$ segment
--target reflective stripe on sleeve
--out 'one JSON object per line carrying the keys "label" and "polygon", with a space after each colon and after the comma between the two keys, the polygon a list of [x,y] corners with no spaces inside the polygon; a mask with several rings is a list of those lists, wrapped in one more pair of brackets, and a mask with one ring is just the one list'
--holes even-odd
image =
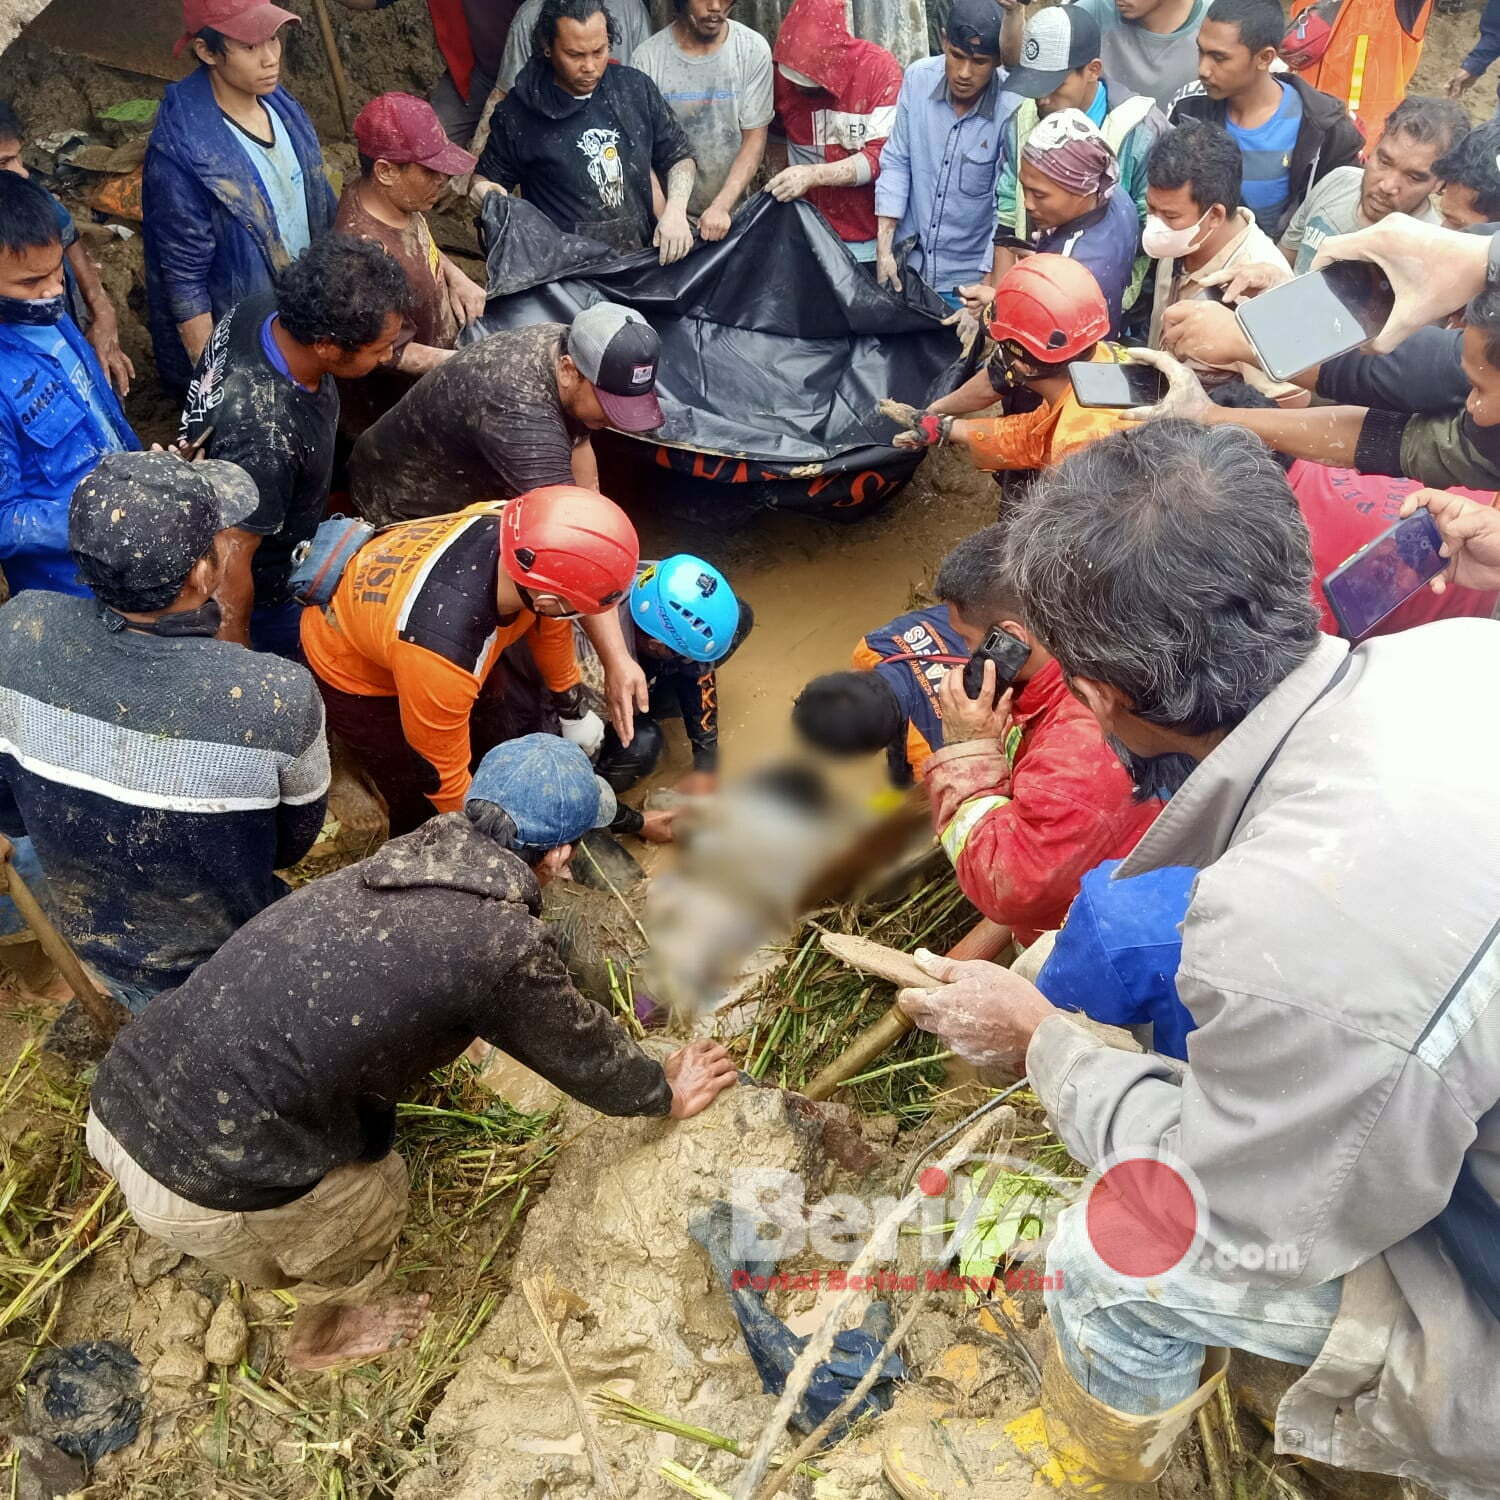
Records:
{"label": "reflective stripe on sleeve", "polygon": [[991,812],[1008,804],[1011,799],[1002,795],[988,794],[968,799],[960,805],[954,816],[940,835],[940,843],[952,863],[956,866],[975,827]]}

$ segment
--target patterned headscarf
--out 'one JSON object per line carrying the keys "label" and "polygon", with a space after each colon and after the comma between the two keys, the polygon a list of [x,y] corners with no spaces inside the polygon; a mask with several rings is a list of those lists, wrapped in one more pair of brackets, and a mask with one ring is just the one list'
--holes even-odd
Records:
{"label": "patterned headscarf", "polygon": [[1032,131],[1022,150],[1022,158],[1063,188],[1080,195],[1099,194],[1101,201],[1107,198],[1119,176],[1117,158],[1101,133],[1088,116],[1078,109],[1068,108],[1043,117]]}

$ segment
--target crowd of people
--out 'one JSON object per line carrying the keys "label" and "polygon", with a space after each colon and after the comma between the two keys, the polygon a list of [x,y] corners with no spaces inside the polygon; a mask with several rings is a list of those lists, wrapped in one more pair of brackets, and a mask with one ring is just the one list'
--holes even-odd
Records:
{"label": "crowd of people", "polygon": [[[446,69],[431,98],[381,94],[354,121],[359,169],[334,193],[315,127],[282,80],[282,33],[299,18],[263,0],[183,0],[191,73],[165,91],[143,169],[146,296],[159,381],[182,400],[178,441],[145,449],[125,410],[135,375],[108,298],[66,208],[26,171],[24,122],[0,105],[0,623],[0,820],[53,920],[131,1019],[97,1071],[86,1138],[142,1228],[229,1276],[297,1296],[288,1360],[310,1370],[400,1347],[423,1323],[425,1299],[387,1296],[406,1204],[395,1104],[480,1037],[604,1113],[693,1116],[736,1081],[729,1052],[700,1039],[659,1060],[575,990],[540,914],[543,890],[595,830],[670,843],[677,815],[619,799],[671,757],[661,720],[681,717],[692,755],[680,791],[718,789],[718,673],[755,624],[720,565],[692,554],[643,559],[633,520],[601,491],[594,435],[658,430],[661,338],[636,309],[598,300],[570,320],[480,334],[487,290],[439,247],[427,218],[448,191],[515,195],[559,231],[670,265],[725,237],[756,190],[815,216],[892,300],[924,283],[983,356],[889,436],[898,449],[952,448],[997,479],[998,519],[951,549],[924,604],[850,623],[852,668],[808,681],[788,711],[812,754],[884,757],[891,784],[922,803],[971,905],[1025,951],[1014,966],[917,955],[933,984],[901,993],[909,1016],[975,1065],[1024,1070],[1071,1153],[1089,1169],[1156,1152],[1192,1177],[1201,1244],[1142,1280],[1096,1252],[1082,1206],[1058,1222],[1042,1407],[1050,1445],[1089,1494],[1156,1478],[1235,1347],[1305,1367],[1277,1416],[1281,1451],[1415,1479],[1456,1500],[1500,1493],[1490,1421],[1500,1349],[1499,825],[1483,769],[1500,711],[1478,688],[1500,657],[1500,122],[1473,127],[1457,101],[1496,55],[1493,20],[1442,98],[1408,94],[1427,7],[1236,0],[952,0],[936,55],[898,59],[833,0],[796,0],[771,36],[733,19],[734,0],[682,0],[653,36],[642,0],[429,0]],[[1367,346],[1273,378],[1236,315],[1255,296],[1347,260],[1385,273],[1393,310]],[[1420,511],[1442,537],[1445,572],[1353,632],[1326,585],[1341,564]],[[360,863],[291,891],[283,880],[324,827],[333,743],[372,782],[388,809],[391,841]],[[1070,369],[1144,365],[1166,377],[1155,405],[1087,405]],[[1113,1190],[1148,1245],[1183,1228],[1146,1173]],[[1112,1048],[1077,1015],[1137,1031],[1139,1050]],[[973,1477],[932,1471],[922,1493],[955,1493]]]}

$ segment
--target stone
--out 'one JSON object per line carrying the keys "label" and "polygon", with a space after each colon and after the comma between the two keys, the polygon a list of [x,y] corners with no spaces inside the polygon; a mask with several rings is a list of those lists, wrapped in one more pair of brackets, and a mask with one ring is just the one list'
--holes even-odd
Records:
{"label": "stone", "polygon": [[83,1489],[87,1483],[87,1473],[81,1461],[66,1454],[54,1444],[38,1437],[16,1435],[9,1437],[9,1443],[16,1456],[14,1500],[55,1500]]}
{"label": "stone", "polygon": [[213,1306],[207,1297],[186,1287],[177,1287],[175,1294],[165,1308],[163,1315],[154,1332],[155,1339],[164,1347],[177,1340],[194,1345],[200,1341],[207,1327]]}
{"label": "stone", "polygon": [[150,1369],[152,1383],[170,1386],[192,1386],[203,1382],[207,1376],[208,1366],[203,1354],[185,1341],[175,1340],[167,1345]]}
{"label": "stone", "polygon": [[138,1287],[144,1288],[169,1273],[184,1260],[184,1253],[136,1229],[135,1233],[136,1244],[130,1253],[128,1268],[132,1282]]}
{"label": "stone", "polygon": [[209,1323],[204,1339],[203,1352],[207,1361],[214,1366],[236,1365],[242,1358],[248,1345],[249,1332],[247,1321],[237,1302],[231,1297],[226,1296],[216,1309]]}

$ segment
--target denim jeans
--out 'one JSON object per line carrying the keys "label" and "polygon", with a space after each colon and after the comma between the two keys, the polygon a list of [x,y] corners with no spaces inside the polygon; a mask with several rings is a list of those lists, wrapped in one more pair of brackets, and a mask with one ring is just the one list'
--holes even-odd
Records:
{"label": "denim jeans", "polygon": [[1198,1386],[1205,1346],[1223,1346],[1306,1368],[1323,1347],[1340,1305],[1342,1282],[1336,1281],[1310,1288],[1277,1289],[1248,1285],[1231,1271],[1204,1269],[1197,1253],[1163,1275],[1140,1280],[1113,1270],[1094,1252],[1087,1234],[1084,1203],[1063,1212],[1047,1260],[1047,1307],[1065,1364],[1084,1390],[1116,1410],[1141,1416],[1164,1411],[1190,1396]]}

